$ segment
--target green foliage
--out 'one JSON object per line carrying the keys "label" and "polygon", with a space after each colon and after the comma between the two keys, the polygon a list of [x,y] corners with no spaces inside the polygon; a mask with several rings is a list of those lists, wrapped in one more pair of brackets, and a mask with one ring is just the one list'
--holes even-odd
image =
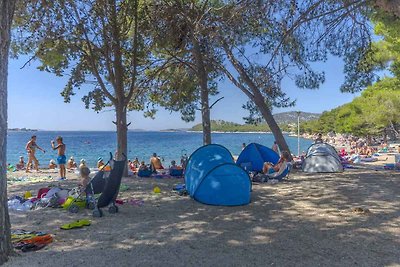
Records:
{"label": "green foliage", "polygon": [[[211,127],[212,131],[221,132],[265,132],[269,131],[269,130],[268,126],[264,123],[256,125],[248,124],[240,124],[231,122],[227,122],[222,120],[212,120],[211,123]],[[194,126],[189,130],[196,131],[202,131],[202,124],[198,124]]]}
{"label": "green foliage", "polygon": [[[218,93],[216,80],[220,74],[215,67],[215,61],[218,61],[217,48],[214,42],[210,42],[209,35],[211,30],[211,24],[202,22],[202,15],[208,15],[209,10],[204,9],[202,1],[184,1],[180,2],[174,1],[148,1],[146,7],[147,15],[151,21],[148,28],[151,34],[152,42],[152,51],[159,61],[150,71],[155,78],[152,82],[152,88],[150,99],[155,105],[159,105],[171,111],[180,111],[182,120],[189,122],[195,119],[196,111],[209,108],[201,101],[201,91],[203,90],[208,96],[203,98],[203,100]],[[221,5],[220,1],[209,1],[205,5],[211,9]]]}
{"label": "green foliage", "polygon": [[[61,94],[65,102],[69,102],[77,89],[85,89],[86,94],[82,99],[86,108],[92,107],[95,111],[99,111],[105,107],[116,106],[124,106],[131,110],[140,110],[144,108],[144,93],[147,79],[145,71],[149,63],[149,53],[145,37],[146,21],[142,9],[143,1],[135,0],[108,1],[104,0],[93,1],[59,0],[21,0],[19,4],[18,11],[16,15],[12,49],[15,55],[27,54],[40,61],[39,70],[50,72],[58,76],[68,76],[68,81]],[[128,105],[129,100],[135,96],[135,105]]]}
{"label": "green foliage", "polygon": [[307,132],[311,133],[320,132],[325,133],[333,131],[341,133],[350,133],[357,136],[375,136],[383,133],[384,129],[391,129],[398,132],[400,125],[400,118],[398,115],[400,112],[400,81],[396,78],[385,78],[369,87],[360,96],[356,98],[350,103],[343,105],[328,112],[324,112],[318,120],[303,123],[301,127],[302,132]]}
{"label": "green foliage", "polygon": [[[211,127],[212,131],[219,132],[270,132],[270,130],[268,126],[265,122],[262,122],[256,125],[252,124],[240,124],[232,122],[229,122],[221,120],[212,120],[211,123]],[[293,132],[297,131],[297,125],[291,124],[280,124],[279,126],[283,132]],[[197,124],[190,129],[192,131],[202,131],[202,124]]]}

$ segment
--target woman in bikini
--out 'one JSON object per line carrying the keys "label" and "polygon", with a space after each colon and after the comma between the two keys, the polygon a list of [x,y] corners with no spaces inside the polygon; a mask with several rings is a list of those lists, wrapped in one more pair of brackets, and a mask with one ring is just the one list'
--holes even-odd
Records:
{"label": "woman in bikini", "polygon": [[37,139],[36,135],[33,135],[29,141],[27,143],[25,148],[28,154],[28,160],[26,170],[26,172],[30,172],[30,168],[32,167],[32,161],[34,162],[36,171],[39,171],[39,163],[35,155],[36,151],[36,148],[40,150],[44,153],[47,152],[37,145],[36,140]]}

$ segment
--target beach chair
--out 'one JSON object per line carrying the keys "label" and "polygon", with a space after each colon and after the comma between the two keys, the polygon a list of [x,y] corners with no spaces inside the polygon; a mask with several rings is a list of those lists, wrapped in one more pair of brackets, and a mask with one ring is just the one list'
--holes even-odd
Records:
{"label": "beach chair", "polygon": [[289,162],[286,162],[288,163],[282,165],[279,171],[271,174],[264,174],[255,176],[253,179],[254,182],[268,182],[268,180],[275,180],[282,181],[285,177],[288,178],[293,165]]}
{"label": "beach chair", "polygon": [[287,166],[282,166],[282,168],[276,173],[271,174],[267,175],[268,179],[274,179],[280,181],[282,181],[283,178],[288,178],[293,165],[292,164],[291,162],[287,162],[286,165]]}

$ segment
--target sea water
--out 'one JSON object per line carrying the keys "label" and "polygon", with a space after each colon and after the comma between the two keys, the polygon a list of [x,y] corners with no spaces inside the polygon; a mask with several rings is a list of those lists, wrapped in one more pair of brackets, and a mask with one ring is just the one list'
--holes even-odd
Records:
{"label": "sea water", "polygon": [[[27,161],[27,157],[25,146],[32,135],[37,135],[37,144],[42,148],[46,150],[46,154],[37,149],[36,155],[42,167],[47,167],[50,160],[57,158],[57,152],[52,150],[50,141],[55,140],[58,135],[62,136],[67,149],[66,154],[67,158],[73,156],[76,162],[84,158],[89,166],[95,166],[98,158],[102,157],[106,162],[109,157],[109,152],[115,153],[116,149],[116,133],[96,131],[91,132],[85,131],[67,131],[63,132],[47,131],[39,131],[35,132],[8,132],[7,155],[7,163],[15,164],[19,161],[19,156],[24,156],[25,162]],[[180,157],[184,154],[189,155],[202,145],[202,133],[192,132],[138,132],[130,131],[128,134],[128,155],[129,159],[133,159],[137,157],[147,163],[154,152],[160,156],[166,166],[170,165],[171,160],[175,160],[179,163]],[[273,135],[268,133],[212,133],[212,139],[213,143],[220,144],[229,149],[233,155],[239,155],[242,149],[242,143],[248,144],[254,142],[271,147],[274,141]],[[297,137],[284,136],[292,153],[297,154]],[[304,151],[308,148],[312,141],[300,138],[300,151]]]}

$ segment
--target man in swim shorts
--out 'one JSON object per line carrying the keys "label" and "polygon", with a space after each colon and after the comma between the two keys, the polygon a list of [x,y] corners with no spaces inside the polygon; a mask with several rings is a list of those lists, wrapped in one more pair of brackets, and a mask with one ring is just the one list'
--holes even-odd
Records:
{"label": "man in swim shorts", "polygon": [[29,170],[32,166],[32,161],[34,162],[36,171],[39,171],[39,163],[35,155],[36,151],[36,148],[40,150],[44,153],[45,153],[45,150],[44,150],[40,147],[37,145],[36,140],[37,139],[36,135],[33,135],[29,141],[27,143],[25,148],[28,154],[28,160],[26,170],[26,172],[30,172]]}
{"label": "man in swim shorts", "polygon": [[60,179],[62,180],[66,179],[66,170],[65,166],[66,162],[66,155],[65,157],[66,146],[63,142],[63,138],[60,136],[58,136],[56,140],[57,141],[57,145],[56,146],[54,140],[51,141],[51,145],[53,150],[58,150],[57,165],[58,163],[59,167],[60,171],[59,170],[60,175]]}

